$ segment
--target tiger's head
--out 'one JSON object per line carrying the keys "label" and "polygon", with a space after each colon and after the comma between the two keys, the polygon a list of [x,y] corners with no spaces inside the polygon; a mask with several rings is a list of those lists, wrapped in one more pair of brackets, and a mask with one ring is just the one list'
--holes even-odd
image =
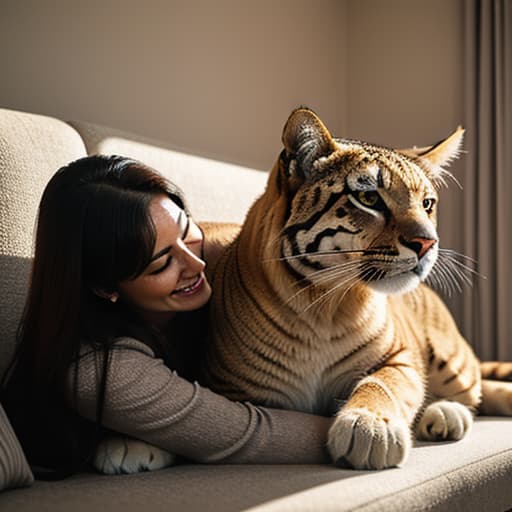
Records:
{"label": "tiger's head", "polygon": [[464,129],[459,128],[447,139],[431,147],[405,150],[393,150],[357,141],[333,138],[320,119],[310,109],[300,108],[292,113],[285,126],[282,137],[284,148],[277,164],[278,189],[287,196],[287,209],[283,222],[279,256],[290,272],[299,280],[347,289],[357,283],[365,283],[373,289],[385,293],[403,293],[411,290],[428,277],[437,259],[439,238],[436,228],[437,187],[448,173],[443,167],[459,154]]}

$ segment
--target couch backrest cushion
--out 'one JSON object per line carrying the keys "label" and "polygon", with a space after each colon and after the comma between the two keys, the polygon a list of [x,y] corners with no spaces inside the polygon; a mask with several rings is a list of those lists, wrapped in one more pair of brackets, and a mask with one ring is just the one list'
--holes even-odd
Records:
{"label": "couch backrest cushion", "polygon": [[80,133],[85,143],[88,154],[117,154],[134,158],[152,167],[182,188],[193,216],[197,220],[233,222],[241,223],[254,199],[263,192],[268,174],[257,170],[189,154],[167,145],[106,127],[80,122],[71,122],[72,126]]}
{"label": "couch backrest cushion", "polygon": [[59,167],[71,161],[86,155],[84,143],[78,133],[66,123],[53,118],[7,110],[0,108],[0,378],[3,373],[13,353],[16,328],[24,305],[33,250],[33,237],[39,201],[46,183]]}

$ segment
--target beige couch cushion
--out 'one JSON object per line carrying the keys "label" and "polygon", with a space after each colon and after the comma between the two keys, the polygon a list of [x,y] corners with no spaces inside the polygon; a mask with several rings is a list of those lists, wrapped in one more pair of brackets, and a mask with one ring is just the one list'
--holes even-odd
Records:
{"label": "beige couch cushion", "polygon": [[403,468],[378,471],[341,470],[327,465],[231,465],[213,466],[190,464],[151,473],[113,477],[88,474],[82,474],[58,483],[36,482],[31,488],[9,491],[0,496],[0,511],[12,512],[50,511],[54,512],[106,510],[114,512],[146,511],[179,512],[213,511],[290,512],[332,512],[347,511],[370,512],[412,512],[419,511],[502,512],[512,507],[512,419],[479,418],[470,436],[459,442],[433,443],[421,443],[413,448],[410,458]]}
{"label": "beige couch cushion", "polygon": [[33,249],[32,243],[38,206],[42,192],[48,180],[60,166],[86,155],[85,147],[81,138],[74,129],[65,123],[53,118],[0,109],[0,305],[0,377],[12,354],[16,328],[23,308],[27,287],[30,263]]}
{"label": "beige couch cushion", "polygon": [[157,142],[108,128],[81,122],[71,122],[72,126],[81,134],[86,145],[88,154],[117,154],[134,158],[149,165],[177,184],[183,190],[193,216],[197,220],[232,222],[242,223],[246,213],[255,198],[263,192],[268,173],[256,170],[185,153],[170,146],[164,147],[161,142]]}

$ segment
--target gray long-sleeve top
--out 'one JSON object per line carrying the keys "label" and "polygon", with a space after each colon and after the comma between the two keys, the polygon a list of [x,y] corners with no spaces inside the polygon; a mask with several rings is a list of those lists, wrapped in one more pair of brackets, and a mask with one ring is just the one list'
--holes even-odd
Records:
{"label": "gray long-sleeve top", "polygon": [[[132,338],[122,338],[116,343],[117,347],[112,352],[108,373],[103,425],[112,430],[147,442],[174,454],[181,455],[199,462],[216,463],[329,463],[326,447],[327,434],[331,419],[298,412],[259,407],[251,404],[231,401],[197,384],[183,379],[170,369],[144,344]],[[100,380],[103,356],[101,352],[84,349],[79,365],[77,402],[70,401],[79,414],[91,420],[95,421],[97,391]],[[70,371],[69,388],[71,398],[73,378]]]}

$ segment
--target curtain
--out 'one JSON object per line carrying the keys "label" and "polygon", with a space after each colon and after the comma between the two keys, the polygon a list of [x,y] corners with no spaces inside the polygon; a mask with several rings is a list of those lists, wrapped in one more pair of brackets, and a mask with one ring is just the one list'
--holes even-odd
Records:
{"label": "curtain", "polygon": [[465,0],[465,108],[466,148],[464,186],[464,252],[475,259],[475,269],[480,275],[473,276],[473,287],[464,293],[462,330],[481,358],[487,360],[493,359],[512,360],[512,0]]}

